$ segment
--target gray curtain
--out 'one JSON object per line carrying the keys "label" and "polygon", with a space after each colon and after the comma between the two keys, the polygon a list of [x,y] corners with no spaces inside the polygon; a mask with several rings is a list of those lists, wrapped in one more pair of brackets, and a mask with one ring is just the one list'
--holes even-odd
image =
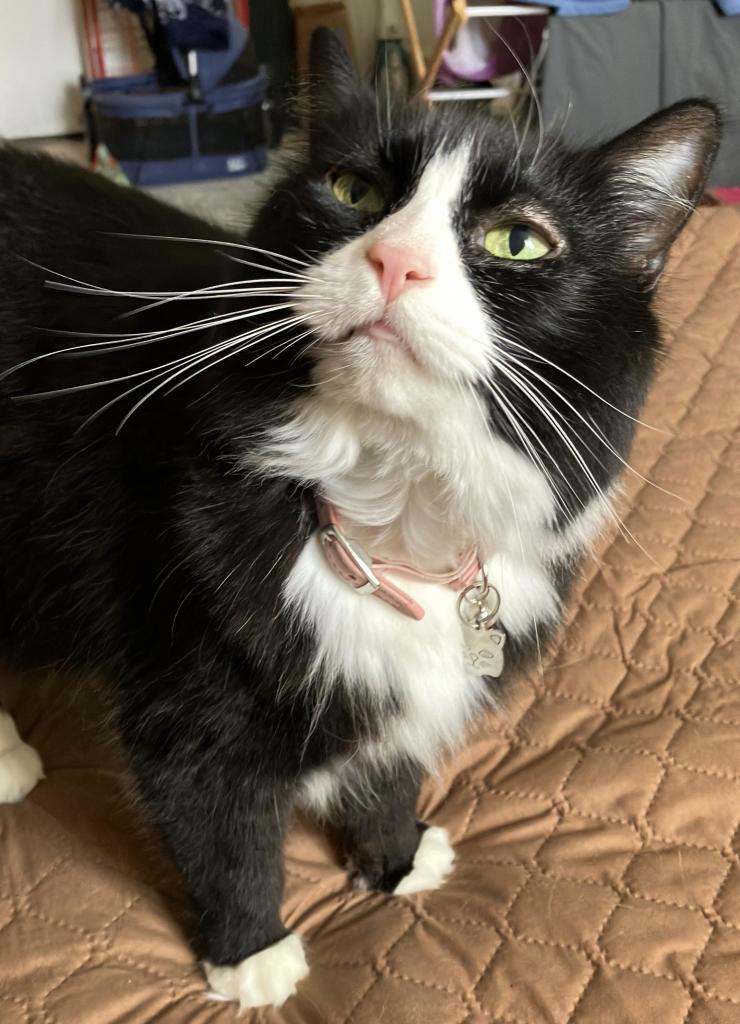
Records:
{"label": "gray curtain", "polygon": [[711,98],[722,106],[726,119],[724,139],[710,182],[716,186],[740,186],[740,16],[728,17],[720,14],[709,0],[639,0],[618,14],[550,18],[549,39],[544,65],[541,97],[545,122],[562,130],[566,140],[586,143],[616,134],[663,106],[695,95]]}

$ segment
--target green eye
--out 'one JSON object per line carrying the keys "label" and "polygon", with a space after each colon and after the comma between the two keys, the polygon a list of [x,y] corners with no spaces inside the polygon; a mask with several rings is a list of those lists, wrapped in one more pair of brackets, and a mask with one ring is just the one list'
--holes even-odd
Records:
{"label": "green eye", "polygon": [[487,232],[484,239],[484,246],[491,255],[501,259],[523,261],[530,261],[542,258],[552,250],[552,246],[539,234],[527,224],[515,224],[493,229]]}
{"label": "green eye", "polygon": [[386,203],[384,195],[379,188],[351,172],[343,172],[331,180],[332,191],[339,202],[363,213],[372,214],[381,212],[385,207]]}

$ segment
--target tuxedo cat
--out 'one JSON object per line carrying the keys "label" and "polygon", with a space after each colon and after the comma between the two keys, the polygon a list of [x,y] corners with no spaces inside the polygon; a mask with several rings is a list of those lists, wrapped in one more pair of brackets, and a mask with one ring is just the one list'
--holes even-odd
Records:
{"label": "tuxedo cat", "polygon": [[[341,839],[355,885],[404,894],[439,885],[454,863],[446,832],[415,820],[419,774],[433,767],[512,675],[532,664],[557,627],[573,573],[592,539],[614,521],[611,500],[661,347],[651,299],[669,248],[702,193],[720,133],[716,108],[701,99],[676,104],[606,144],[573,150],[550,138],[524,138],[483,111],[377,106],[331,33],[319,32],[313,41],[309,134],[242,238],[81,170],[7,147],[0,151],[0,635],[3,657],[20,666],[61,663],[111,680],[119,730],[139,794],[180,870],[193,907],[193,943],[214,992],[246,1006],[282,1003],[307,971],[302,942],[280,920],[283,838],[296,804],[316,813]],[[41,761],[0,711],[0,799],[19,800],[42,776]]]}

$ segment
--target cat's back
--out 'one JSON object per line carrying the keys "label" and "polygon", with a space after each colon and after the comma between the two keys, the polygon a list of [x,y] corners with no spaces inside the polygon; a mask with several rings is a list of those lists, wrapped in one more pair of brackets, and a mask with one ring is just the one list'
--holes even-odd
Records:
{"label": "cat's back", "polygon": [[[25,150],[11,144],[0,144],[0,239],[18,242],[18,252],[34,248],[52,253],[54,246],[71,247],[80,239],[109,231],[177,234],[178,229],[193,232],[198,236],[209,237],[203,231],[208,225],[132,187],[121,186],[80,166],[53,158],[40,152]],[[55,229],[57,236],[50,237],[49,232]]]}
{"label": "cat's back", "polygon": [[[81,167],[9,145],[0,145],[0,396],[49,384],[43,364],[32,364],[32,374],[2,376],[21,363],[61,347],[60,338],[82,343],[94,337],[157,329],[181,321],[185,312],[177,306],[140,318],[120,320],[142,304],[136,296],[147,292],[178,292],[211,284],[224,277],[226,261],[216,248],[219,242],[234,242],[234,235],[161,202],[133,187],[120,186]],[[184,240],[214,240],[214,246],[199,244]],[[141,368],[129,365],[121,373]],[[110,368],[95,361],[99,370]]]}
{"label": "cat's back", "polygon": [[0,146],[0,336],[8,331],[2,315],[16,321],[19,311],[33,312],[36,324],[43,313],[59,318],[70,310],[68,329],[86,329],[90,311],[71,302],[45,284],[50,278],[65,279],[117,290],[163,290],[174,281],[183,288],[213,272],[216,255],[204,246],[156,241],[156,237],[234,241],[233,235],[160,201],[134,187],[121,186],[79,166],[6,144]]}
{"label": "cat's back", "polygon": [[[32,261],[62,273],[73,264],[92,266],[103,257],[105,232],[157,230],[156,213],[159,204],[134,189],[120,187],[80,167],[54,159],[40,153],[25,151],[11,145],[0,145],[0,279],[3,284],[39,280],[27,263]],[[3,286],[0,290],[0,309],[19,298]]]}

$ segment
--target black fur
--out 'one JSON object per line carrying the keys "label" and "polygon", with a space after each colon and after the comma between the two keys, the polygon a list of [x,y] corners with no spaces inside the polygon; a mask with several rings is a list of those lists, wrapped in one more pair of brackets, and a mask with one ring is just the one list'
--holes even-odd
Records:
{"label": "black fur", "polygon": [[[281,937],[282,839],[299,777],[376,734],[383,712],[350,702],[339,689],[319,711],[301,682],[307,673],[314,641],[285,615],[280,589],[313,524],[300,481],[259,480],[239,468],[259,435],[308,381],[311,354],[267,354],[245,369],[244,358],[227,359],[172,392],[151,396],[117,433],[118,424],[144,391],[136,391],[87,424],[87,419],[142,378],[31,401],[26,396],[139,374],[230,335],[234,327],[205,327],[172,341],[109,352],[28,360],[124,330],[147,332],[244,306],[244,301],[170,302],[120,320],[147,301],[128,297],[76,295],[47,285],[71,278],[124,292],[183,291],[265,273],[227,259],[250,255],[221,245],[129,239],[137,233],[238,242],[243,240],[76,168],[8,147],[0,151],[0,373],[0,600],[0,634],[5,655],[20,665],[63,663],[108,674],[115,689],[120,729],[142,794],[184,878],[195,908],[195,951],[216,964],[233,964]],[[607,146],[573,153],[550,141],[533,163],[537,140],[528,140],[515,166],[515,139],[492,118],[414,106],[394,111],[390,127],[326,35],[315,43],[310,143],[265,203],[246,239],[251,245],[299,258],[304,250],[314,258],[365,230],[371,222],[336,204],[324,180],[336,164],[383,182],[397,207],[410,196],[434,148],[475,139],[476,171],[457,221],[462,253],[476,291],[530,348],[576,376],[622,410],[638,413],[660,348],[649,296],[665,252],[701,191],[719,132],[714,107],[699,101],[680,105]],[[356,869],[379,888],[391,888],[410,864],[420,834],[414,816],[416,770],[401,764],[378,774],[369,810],[347,807],[339,828]],[[567,241],[561,257],[532,264],[497,265],[474,242],[476,230],[498,206],[536,203]],[[696,156],[685,209],[643,189],[616,184],[615,171],[631,152],[645,152],[679,131],[693,144]],[[537,369],[592,419],[620,455],[630,446],[633,423],[543,361]],[[524,408],[572,512],[590,493],[582,471],[536,408]],[[582,454],[601,487],[620,469],[617,455],[593,441]],[[533,652],[533,642],[512,647],[509,672],[516,672]],[[520,441],[491,402],[491,426],[519,447]],[[280,262],[258,258],[279,276]]]}

